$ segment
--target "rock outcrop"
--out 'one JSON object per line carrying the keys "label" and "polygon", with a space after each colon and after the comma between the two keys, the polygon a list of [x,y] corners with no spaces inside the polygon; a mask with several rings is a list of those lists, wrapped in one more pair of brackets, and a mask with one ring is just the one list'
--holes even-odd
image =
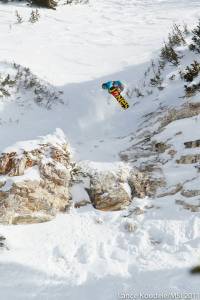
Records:
{"label": "rock outcrop", "polygon": [[8,224],[29,223],[41,222],[49,220],[59,212],[63,212],[67,210],[70,205],[70,197],[69,188],[73,166],[69,145],[62,139],[53,137],[52,139],[47,139],[35,146],[30,150],[24,149],[3,153],[0,157],[0,223]]}
{"label": "rock outcrop", "polygon": [[143,171],[133,170],[133,172],[132,170],[128,179],[129,184],[131,188],[132,196],[133,197],[143,198],[147,196],[151,197],[155,196],[157,189],[161,187],[165,186],[165,182],[163,178],[154,178],[149,172],[145,171]]}
{"label": "rock outcrop", "polygon": [[181,195],[188,198],[195,197],[200,195],[200,190],[199,189],[197,190],[185,190],[185,189],[181,191]]}
{"label": "rock outcrop", "polygon": [[181,158],[175,161],[179,164],[192,164],[196,163],[200,161],[200,154],[191,154],[189,155],[184,155],[180,157]]}
{"label": "rock outcrop", "polygon": [[160,127],[162,128],[166,126],[174,121],[186,118],[188,118],[199,115],[200,113],[200,103],[193,103],[189,102],[191,103],[187,103],[184,105],[178,110],[174,108],[174,109],[169,110],[167,114],[163,116],[161,120],[161,125]]}
{"label": "rock outcrop", "polygon": [[143,198],[147,196],[153,197],[156,193],[157,189],[165,184],[164,180],[159,177],[153,177],[152,174],[143,169],[143,171],[129,166],[125,164],[121,163],[121,165],[109,170],[99,171],[96,169],[89,168],[86,171],[85,166],[81,166],[82,172],[85,176],[90,179],[87,187],[85,187],[90,198],[92,205],[97,209],[108,211],[112,211],[125,209],[135,198]]}
{"label": "rock outcrop", "polygon": [[200,139],[192,141],[189,141],[184,143],[186,149],[187,148],[195,148],[200,147]]}
{"label": "rock outcrop", "polygon": [[169,147],[170,146],[165,144],[167,143],[162,142],[154,142],[152,146],[153,147],[153,151],[157,152],[158,153],[164,153],[166,149],[167,150]]}
{"label": "rock outcrop", "polygon": [[92,203],[95,208],[98,209],[108,211],[114,211],[123,209],[129,205],[131,201],[131,196],[130,189],[126,183],[115,174],[111,172],[104,172],[106,173],[101,173],[93,177],[91,177],[90,186],[91,187],[87,189],[87,191],[90,197]]}

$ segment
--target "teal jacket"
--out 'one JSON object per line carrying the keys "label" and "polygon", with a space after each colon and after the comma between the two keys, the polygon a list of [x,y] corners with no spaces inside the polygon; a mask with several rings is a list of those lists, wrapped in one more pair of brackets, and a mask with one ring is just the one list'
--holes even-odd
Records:
{"label": "teal jacket", "polygon": [[105,89],[109,90],[114,87],[117,88],[119,88],[122,92],[124,88],[124,87],[122,83],[119,81],[109,81],[107,82],[102,84],[102,88]]}

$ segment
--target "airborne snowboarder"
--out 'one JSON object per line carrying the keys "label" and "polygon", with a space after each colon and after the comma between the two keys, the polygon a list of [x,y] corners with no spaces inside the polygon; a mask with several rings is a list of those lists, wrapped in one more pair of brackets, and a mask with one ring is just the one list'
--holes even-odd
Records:
{"label": "airborne snowboarder", "polygon": [[109,81],[107,82],[102,84],[102,89],[108,90],[108,92],[114,96],[116,100],[120,103],[121,107],[125,109],[129,108],[129,104],[128,103],[121,94],[121,93],[124,89],[124,85],[119,81]]}

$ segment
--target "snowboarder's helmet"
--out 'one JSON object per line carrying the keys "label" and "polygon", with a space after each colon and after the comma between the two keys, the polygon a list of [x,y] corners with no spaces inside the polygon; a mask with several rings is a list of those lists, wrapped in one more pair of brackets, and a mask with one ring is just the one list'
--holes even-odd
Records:
{"label": "snowboarder's helmet", "polygon": [[103,83],[102,85],[102,89],[107,89],[107,87],[106,83]]}

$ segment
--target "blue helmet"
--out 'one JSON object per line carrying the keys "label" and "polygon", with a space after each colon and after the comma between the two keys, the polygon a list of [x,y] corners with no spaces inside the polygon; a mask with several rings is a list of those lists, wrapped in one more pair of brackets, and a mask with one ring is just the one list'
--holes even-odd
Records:
{"label": "blue helmet", "polygon": [[107,84],[105,83],[102,84],[102,89],[107,89]]}

